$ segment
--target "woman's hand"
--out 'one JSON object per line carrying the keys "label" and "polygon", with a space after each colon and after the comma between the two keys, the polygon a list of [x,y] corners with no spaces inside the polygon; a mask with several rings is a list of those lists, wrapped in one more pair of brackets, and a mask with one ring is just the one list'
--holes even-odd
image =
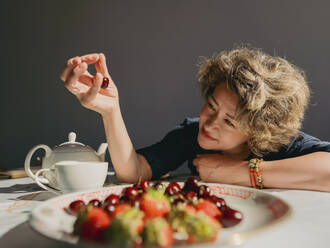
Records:
{"label": "woman's hand", "polygon": [[[64,66],[60,77],[64,83],[65,87],[78,98],[82,106],[95,111],[104,116],[112,113],[114,110],[119,108],[119,100],[118,91],[116,86],[111,78],[106,65],[106,59],[103,53],[99,54],[95,53],[69,59]],[[101,88],[103,77],[109,77],[109,86],[105,89]],[[91,75],[88,71],[88,65],[95,65],[96,70],[97,72],[95,76]]]}
{"label": "woman's hand", "polygon": [[202,154],[204,155],[199,155],[193,160],[193,164],[195,165],[200,177],[204,182],[208,182],[229,184],[233,184],[247,186],[251,186],[249,176],[248,161],[235,160],[225,156],[226,155],[212,154]]}

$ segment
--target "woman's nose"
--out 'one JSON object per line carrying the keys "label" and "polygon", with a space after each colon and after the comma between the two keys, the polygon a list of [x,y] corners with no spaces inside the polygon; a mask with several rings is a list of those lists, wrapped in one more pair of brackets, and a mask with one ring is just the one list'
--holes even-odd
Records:
{"label": "woman's nose", "polygon": [[216,116],[214,115],[210,116],[209,115],[208,120],[207,118],[205,125],[206,123],[205,127],[209,129],[215,129],[216,127]]}

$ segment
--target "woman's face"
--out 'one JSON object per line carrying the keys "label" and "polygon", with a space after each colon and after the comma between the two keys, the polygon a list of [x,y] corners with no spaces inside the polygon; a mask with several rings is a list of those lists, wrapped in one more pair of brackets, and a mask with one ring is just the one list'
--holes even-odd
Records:
{"label": "woman's face", "polygon": [[204,149],[211,150],[219,150],[229,154],[239,154],[243,152],[247,149],[247,137],[239,128],[238,122],[234,120],[235,113],[238,102],[238,96],[234,93],[228,90],[225,83],[220,83],[215,89],[212,96],[208,100],[203,107],[200,114],[198,141],[199,145]]}

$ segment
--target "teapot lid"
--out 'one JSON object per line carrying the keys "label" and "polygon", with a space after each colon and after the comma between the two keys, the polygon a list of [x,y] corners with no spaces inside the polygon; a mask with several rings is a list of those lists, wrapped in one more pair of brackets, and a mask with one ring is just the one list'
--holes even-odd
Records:
{"label": "teapot lid", "polygon": [[68,141],[63,143],[59,145],[54,147],[54,152],[72,153],[75,152],[95,152],[92,148],[79,142],[76,142],[76,133],[74,132],[70,132],[68,136]]}

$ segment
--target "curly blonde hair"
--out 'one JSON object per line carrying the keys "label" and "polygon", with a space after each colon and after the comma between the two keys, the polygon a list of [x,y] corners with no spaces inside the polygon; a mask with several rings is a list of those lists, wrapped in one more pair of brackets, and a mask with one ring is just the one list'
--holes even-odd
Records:
{"label": "curly blonde hair", "polygon": [[270,152],[276,152],[284,145],[288,145],[296,135],[300,128],[309,99],[310,95],[310,91],[303,71],[283,58],[271,56],[255,48],[239,47],[228,51],[224,51],[209,58],[201,58],[199,71],[197,76],[201,89],[202,96],[207,99],[211,96],[215,88],[221,83],[226,83],[228,89],[238,95],[239,99],[235,117],[240,124],[240,128],[248,137],[248,144],[251,151],[258,156],[262,156]]}

